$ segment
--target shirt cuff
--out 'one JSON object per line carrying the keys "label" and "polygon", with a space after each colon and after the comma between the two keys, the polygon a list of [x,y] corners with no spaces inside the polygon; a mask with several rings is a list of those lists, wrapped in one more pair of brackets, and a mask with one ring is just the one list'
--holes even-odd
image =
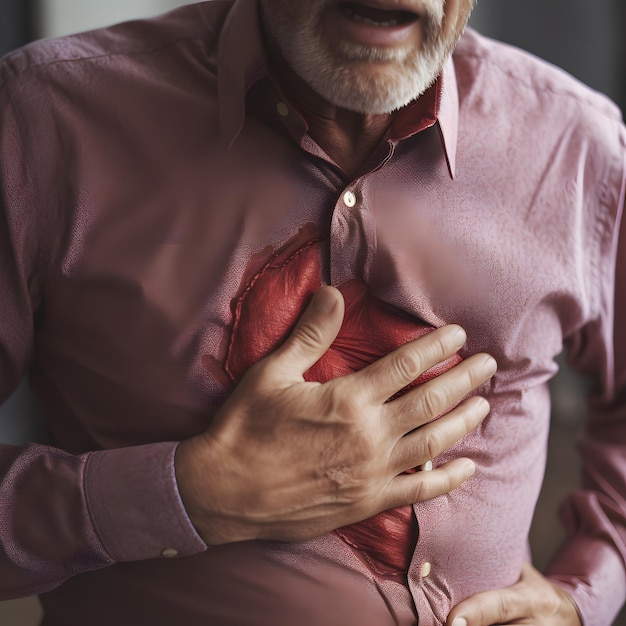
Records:
{"label": "shirt cuff", "polygon": [[568,592],[577,607],[584,626],[606,626],[612,623],[619,612],[626,596],[626,578],[622,558],[611,544],[599,538],[589,536],[579,535],[570,540],[560,551],[548,569],[547,576],[552,582]]}
{"label": "shirt cuff", "polygon": [[95,452],[90,455],[85,470],[85,490],[87,502],[93,524],[104,547],[114,561],[119,562],[188,556],[205,551],[207,547],[194,528],[186,512],[178,490],[174,468],[174,456],[178,443],[169,442]]}

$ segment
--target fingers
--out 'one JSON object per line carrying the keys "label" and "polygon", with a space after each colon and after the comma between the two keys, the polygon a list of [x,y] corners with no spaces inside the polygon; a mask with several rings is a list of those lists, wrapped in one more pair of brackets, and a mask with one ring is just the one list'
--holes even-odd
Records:
{"label": "fingers", "polygon": [[520,583],[510,587],[483,592],[475,595],[457,605],[450,614],[447,622],[448,626],[490,626],[494,624],[507,624],[515,620],[533,617],[530,605],[531,598],[520,589]]}
{"label": "fingers", "polygon": [[394,508],[400,506],[408,505],[428,500],[448,493],[455,489],[473,475],[475,471],[475,464],[469,459],[460,457],[434,470],[396,476],[386,489],[385,508]]}
{"label": "fingers", "polygon": [[441,415],[464,398],[472,391],[489,379],[496,371],[497,365],[494,359],[486,354],[478,354],[470,357],[450,370],[419,386],[384,407],[388,424],[395,429],[394,434],[401,436]]}
{"label": "fingers", "polygon": [[580,620],[575,606],[567,594],[555,586],[539,572],[529,564],[524,564],[519,582],[510,587],[479,593],[465,600],[455,607],[450,614],[446,623],[449,626],[490,626],[494,624],[527,623],[545,626],[580,626]]}
{"label": "fingers", "polygon": [[[506,588],[481,593],[458,605],[451,614],[448,623],[452,626],[490,626],[494,624],[507,624],[516,620],[525,618],[532,617],[527,602],[514,588]],[[454,617],[461,612],[462,616]]]}
{"label": "fingers", "polygon": [[476,427],[489,412],[489,403],[481,397],[471,397],[441,419],[431,423],[400,439],[394,451],[397,475],[386,492],[390,499],[389,506],[400,506],[423,501],[451,492],[472,476],[475,471],[475,465],[470,459],[460,458],[445,464],[434,470],[407,474],[399,473],[418,465],[423,465],[443,452]]}
{"label": "fingers", "polygon": [[465,332],[459,326],[449,325],[438,329],[426,335],[399,348],[360,371],[350,376],[361,385],[365,393],[365,400],[377,404],[381,404],[414,380],[423,372],[455,354],[464,344],[466,340]]}
{"label": "fingers", "polygon": [[489,404],[483,397],[471,397],[440,419],[425,426],[401,438],[398,442],[394,451],[394,460],[397,464],[394,468],[398,474],[435,458],[477,427],[480,423],[489,413]]}
{"label": "fingers", "polygon": [[341,293],[333,287],[323,287],[314,296],[311,302],[286,340],[267,360],[276,366],[283,366],[291,374],[302,375],[319,360],[328,349],[338,334],[343,320],[344,308],[344,302]]}

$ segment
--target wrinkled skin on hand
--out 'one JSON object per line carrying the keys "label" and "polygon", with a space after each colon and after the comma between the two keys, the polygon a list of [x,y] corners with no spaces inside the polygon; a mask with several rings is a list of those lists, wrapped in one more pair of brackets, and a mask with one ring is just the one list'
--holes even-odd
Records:
{"label": "wrinkled skin on hand", "polygon": [[552,583],[528,563],[523,566],[520,580],[514,585],[507,588],[484,592],[471,597],[457,605],[450,614],[446,626],[486,626],[512,624],[534,626],[581,626],[581,622],[575,605],[567,593],[562,589]]}
{"label": "wrinkled skin on hand", "polygon": [[[267,318],[286,320],[287,336],[267,331],[243,337],[244,356],[255,345],[254,359],[270,352],[245,370],[249,363],[235,358],[246,309],[254,319],[260,311],[244,308],[245,297],[260,280],[268,260],[247,273],[240,299],[235,305],[236,321],[227,351],[226,371],[207,355],[205,365],[214,377],[225,381],[225,389],[242,376],[205,431],[178,444],[174,467],[182,501],[196,529],[209,546],[258,539],[290,542],[311,539],[388,511],[449,493],[473,475],[476,465],[468,458],[457,458],[439,464],[429,472],[413,470],[435,458],[477,427],[490,411],[485,399],[470,394],[495,374],[496,362],[487,354],[474,354],[433,379],[408,389],[428,370],[455,356],[466,340],[465,332],[455,324],[439,328],[403,345],[357,371],[321,383],[304,378],[329,350],[341,330],[346,305],[342,293],[334,287],[319,288],[307,306],[308,289],[291,309],[279,307],[277,297],[265,301]],[[292,276],[298,288],[312,285],[304,280],[311,272],[319,282],[319,266],[313,263]],[[375,312],[378,306],[373,302],[363,308],[384,324],[385,316]],[[275,255],[268,264],[280,268],[289,257]],[[369,301],[358,287],[350,304]],[[291,251],[303,254],[315,241],[309,247],[295,246]],[[398,318],[408,319],[394,309],[394,325]]]}
{"label": "wrinkled skin on hand", "polygon": [[[225,368],[231,381],[236,384],[251,366],[276,349],[290,332],[313,294],[321,287],[320,240],[314,238],[297,249],[275,254],[250,280],[234,307],[234,319]],[[338,287],[344,298],[345,312],[343,324],[330,349],[303,375],[306,381],[325,382],[361,369],[397,348],[432,331],[433,327],[372,296],[363,281],[353,280]],[[381,576],[402,577],[407,571],[417,538],[417,529],[411,506],[404,506],[380,513],[362,522],[334,531],[365,559],[372,570]],[[459,363],[462,358],[457,354],[423,373],[395,397],[431,379]]]}

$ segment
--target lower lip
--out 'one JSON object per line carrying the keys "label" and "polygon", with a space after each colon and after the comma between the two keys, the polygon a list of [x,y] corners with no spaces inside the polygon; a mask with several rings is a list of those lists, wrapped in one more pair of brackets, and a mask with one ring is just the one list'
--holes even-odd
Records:
{"label": "lower lip", "polygon": [[419,19],[394,26],[377,26],[353,20],[343,13],[338,6],[332,5],[324,17],[324,27],[334,42],[347,40],[360,45],[391,48],[405,46],[409,43],[419,43],[421,39],[421,23]]}

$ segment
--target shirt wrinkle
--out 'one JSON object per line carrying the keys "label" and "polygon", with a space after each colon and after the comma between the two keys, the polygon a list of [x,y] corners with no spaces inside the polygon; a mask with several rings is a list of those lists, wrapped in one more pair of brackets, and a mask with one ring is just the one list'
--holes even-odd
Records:
{"label": "shirt wrinkle", "polygon": [[[276,105],[280,94],[258,82],[269,77],[255,1],[236,0],[183,7],[165,17],[35,45],[6,58],[0,65],[4,91],[0,140],[0,202],[12,241],[0,254],[0,351],[0,392],[3,398],[32,351],[31,380],[58,446],[74,453],[61,455],[44,445],[19,452],[0,445],[0,464],[29,487],[17,490],[9,479],[5,497],[14,503],[10,525],[0,526],[0,541],[12,542],[16,527],[23,533],[18,555],[0,555],[0,597],[42,591],[49,626],[107,626],[120,620],[120,605],[109,598],[126,598],[141,624],[253,623],[273,607],[272,626],[319,626],[333,606],[345,619],[341,626],[442,624],[452,607],[471,594],[516,582],[528,551],[528,531],[543,476],[550,411],[548,380],[557,372],[556,358],[566,340],[573,369],[591,376],[595,385],[583,447],[587,481],[564,508],[569,537],[547,573],[571,594],[587,626],[607,626],[625,598],[626,436],[620,429],[626,367],[613,306],[624,307],[626,286],[615,279],[626,175],[625,132],[612,105],[546,64],[467,30],[443,74],[436,124],[406,139],[381,144],[375,166],[352,181],[342,181],[335,166],[318,153],[306,131],[297,142]],[[370,301],[426,325],[461,324],[469,337],[461,357],[487,350],[500,364],[496,377],[481,387],[493,410],[480,427],[432,462],[437,466],[463,455],[476,461],[476,475],[447,496],[414,505],[420,533],[405,584],[376,577],[348,544],[333,534],[296,544],[261,542],[209,547],[197,536],[178,493],[173,462],[176,443],[205,431],[227,395],[230,360],[289,330],[279,325],[329,279],[334,285],[364,284]],[[55,559],[29,567],[41,538],[70,561],[77,575],[65,580]],[[244,293],[259,305],[235,324],[234,306]],[[145,32],[168,43],[146,50]],[[279,260],[261,281],[254,278],[272,257]],[[73,454],[89,454],[84,474]],[[102,57],[108,71],[89,74]],[[119,49],[94,56],[107,42]],[[165,67],[154,53],[167,50]]]}
{"label": "shirt wrinkle", "polygon": [[[534,92],[543,92],[547,91],[553,95],[575,100],[580,104],[591,110],[595,114],[599,113],[612,121],[622,122],[622,115],[619,107],[603,94],[592,90],[575,79],[570,80],[570,86],[578,86],[578,90],[558,88],[555,84],[555,75],[561,75],[566,76],[566,72],[559,67],[546,63],[543,67],[550,79],[544,78],[533,73],[531,81],[527,74],[516,71],[517,68],[502,64],[501,60],[496,55],[484,49],[469,51],[461,45],[455,52],[455,56],[479,60],[483,63],[488,63],[490,67],[496,68],[505,75],[513,79],[516,83],[528,88]],[[499,42],[497,45],[500,51],[511,51],[515,49],[506,44]],[[525,69],[532,63],[532,56],[528,53],[522,52],[522,56],[529,63],[524,65]],[[471,37],[475,35],[473,30],[467,29]],[[516,50],[516,54],[521,54]],[[584,92],[584,96],[579,92]]]}

